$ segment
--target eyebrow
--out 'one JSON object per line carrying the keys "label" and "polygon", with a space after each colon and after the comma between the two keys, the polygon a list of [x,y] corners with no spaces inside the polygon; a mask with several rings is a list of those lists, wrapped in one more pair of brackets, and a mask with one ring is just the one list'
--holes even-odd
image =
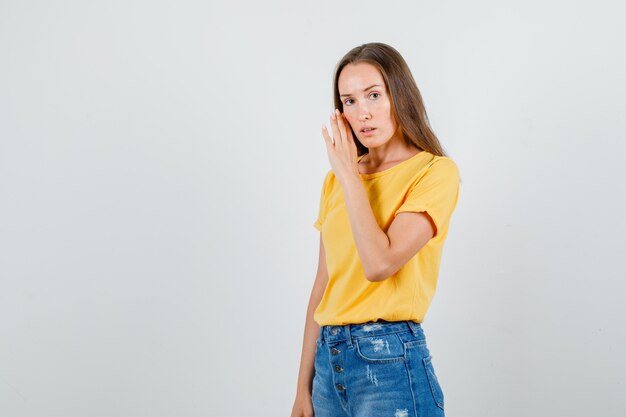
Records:
{"label": "eyebrow", "polygon": [[[374,87],[383,87],[380,85],[377,84],[373,85],[364,89],[363,92],[364,92]],[[351,95],[352,94],[344,94],[340,95],[340,97],[343,97]]]}

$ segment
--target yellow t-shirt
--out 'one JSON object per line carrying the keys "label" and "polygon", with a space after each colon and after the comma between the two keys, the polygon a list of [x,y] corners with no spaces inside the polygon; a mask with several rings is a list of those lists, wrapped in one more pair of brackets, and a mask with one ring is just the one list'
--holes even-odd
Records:
{"label": "yellow t-shirt", "polygon": [[435,293],[442,250],[451,217],[457,203],[460,186],[460,177],[458,168],[454,161],[446,157],[434,155],[426,151],[421,151],[412,157],[386,170],[369,174],[360,174],[374,215],[381,229],[386,232],[398,212],[427,212],[432,218],[436,226],[436,233],[423,248],[391,277],[379,282],[370,282],[365,277],[351,230],[350,222],[341,186],[331,169],[325,176],[320,199],[319,214],[313,226],[321,232],[325,250],[329,280],[321,300],[314,313],[314,320],[320,325],[337,325],[362,323],[382,319],[388,321],[410,320],[421,323]]}

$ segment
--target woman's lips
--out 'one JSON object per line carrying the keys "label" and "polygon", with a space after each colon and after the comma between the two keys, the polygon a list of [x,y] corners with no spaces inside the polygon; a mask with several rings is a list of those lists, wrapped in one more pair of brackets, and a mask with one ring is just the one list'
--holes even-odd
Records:
{"label": "woman's lips", "polygon": [[376,128],[372,128],[372,129],[366,131],[362,131],[361,133],[366,136],[371,136],[376,130]]}

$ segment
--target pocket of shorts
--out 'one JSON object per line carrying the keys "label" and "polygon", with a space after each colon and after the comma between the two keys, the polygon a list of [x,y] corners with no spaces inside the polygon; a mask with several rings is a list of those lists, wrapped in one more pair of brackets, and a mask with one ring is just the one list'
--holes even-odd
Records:
{"label": "pocket of shorts", "polygon": [[437,406],[443,410],[444,408],[444,399],[443,392],[439,383],[432,364],[432,358],[429,354],[429,356],[423,358],[424,367],[431,390],[434,400]]}
{"label": "pocket of shorts", "polygon": [[368,337],[362,337],[355,339],[354,344],[356,348],[355,352],[358,357],[363,360],[370,363],[387,363],[405,361],[406,357],[405,350],[403,342],[397,333],[387,334]]}

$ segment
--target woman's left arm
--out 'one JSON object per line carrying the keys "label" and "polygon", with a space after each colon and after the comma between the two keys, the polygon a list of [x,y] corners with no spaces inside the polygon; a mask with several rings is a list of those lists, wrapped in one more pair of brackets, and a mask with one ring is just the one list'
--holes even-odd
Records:
{"label": "woman's left arm", "polygon": [[348,214],[354,239],[366,278],[373,282],[383,281],[395,273],[425,245],[434,236],[434,226],[430,217],[426,212],[399,212],[386,233],[380,228],[375,218],[364,187],[359,177],[349,176],[342,180],[341,184],[343,189]]}
{"label": "woman's left arm", "polygon": [[323,134],[334,173],[342,187],[353,236],[366,278],[370,281],[377,282],[384,280],[394,274],[432,238],[435,232],[434,222],[426,212],[406,212],[398,213],[386,234],[379,226],[374,215],[365,189],[358,172],[356,147],[351,130],[347,129],[342,115],[337,111],[331,118],[333,137],[323,127]]}

